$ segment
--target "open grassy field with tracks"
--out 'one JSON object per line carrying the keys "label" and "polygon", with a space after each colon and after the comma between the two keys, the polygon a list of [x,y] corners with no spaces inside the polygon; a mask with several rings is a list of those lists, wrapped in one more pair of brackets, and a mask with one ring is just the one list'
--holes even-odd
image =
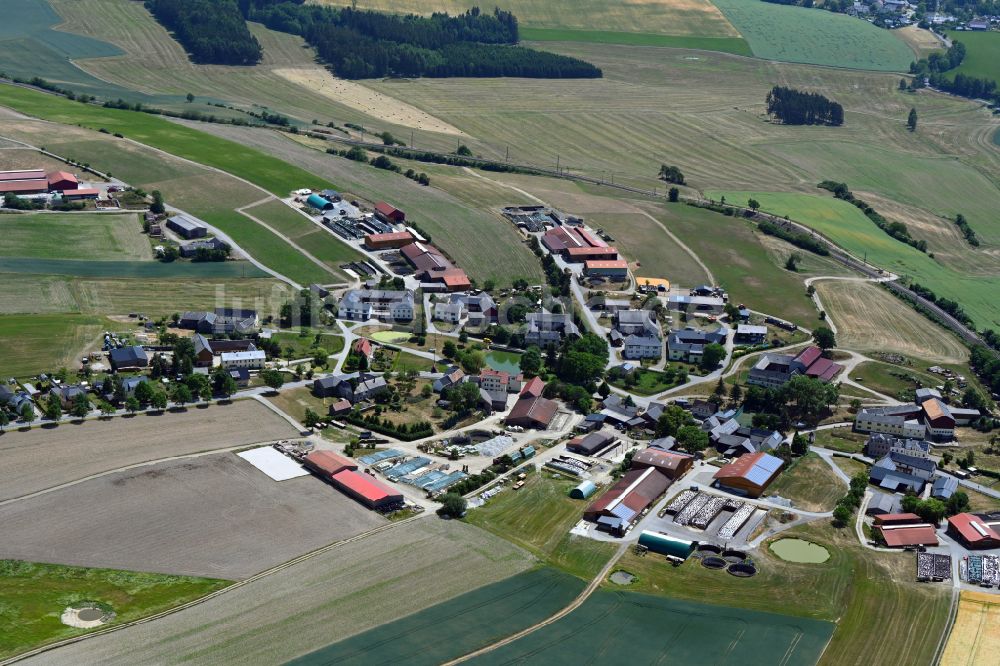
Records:
{"label": "open grassy field with tracks", "polygon": [[0,318],[0,374],[4,377],[21,377],[31,375],[41,370],[75,366],[78,354],[85,347],[96,342],[105,329],[104,321],[101,317],[59,314],[40,315],[5,315]]}
{"label": "open grassy field with tracks", "polygon": [[837,343],[839,347],[860,351],[893,352],[941,363],[962,363],[968,359],[968,350],[954,335],[930,321],[881,287],[869,282],[837,280],[817,281],[814,285],[828,315],[837,328]]}
{"label": "open grassy field with tracks", "polygon": [[843,14],[752,0],[713,0],[715,4],[748,42],[756,57],[772,60],[867,70],[905,72],[914,56],[910,48],[891,31],[878,28],[870,23]]}
{"label": "open grassy field with tracks", "polygon": [[[751,197],[759,201],[761,210],[779,216],[785,215],[818,231],[859,258],[866,258],[872,264],[910,279],[930,288],[938,295],[960,302],[980,328],[996,326],[1000,321],[1000,305],[993,296],[998,285],[996,276],[964,274],[887,235],[851,204],[833,198],[807,194],[742,191],[711,191],[708,195],[717,199],[724,195],[728,201],[743,204]],[[920,239],[919,232],[913,231],[914,235]]]}
{"label": "open grassy field with tracks", "polygon": [[831,511],[848,488],[835,474],[824,460],[815,454],[809,454],[794,461],[767,490],[769,496],[779,496],[793,501],[795,507],[809,511]]}
{"label": "open grassy field with tracks", "polygon": [[524,548],[552,565],[587,580],[596,575],[614,552],[614,544],[594,541],[569,534],[569,530],[581,519],[585,503],[568,498],[569,491],[578,483],[565,479],[556,479],[540,472],[530,472],[526,485],[517,491],[508,488],[484,506],[469,511],[466,521],[496,534]]}
{"label": "open grassy field with tracks", "polygon": [[[569,29],[674,35],[719,36],[735,36],[739,35],[710,0],[628,0],[612,3],[595,0],[509,0],[501,5],[502,9],[512,11],[523,28]],[[474,4],[464,0],[369,0],[363,4],[364,8],[400,13],[429,14],[435,12],[447,12],[453,15],[466,11]],[[311,4],[350,5],[346,0],[310,0]]]}
{"label": "open grassy field with tracks", "polygon": [[0,635],[0,658],[5,658],[54,641],[87,633],[92,630],[73,628],[61,623],[60,616],[67,607],[84,602],[94,602],[114,611],[115,615],[109,626],[135,620],[184,603],[229,585],[229,581],[105,569],[94,569],[0,559],[0,605],[4,610],[6,628]]}

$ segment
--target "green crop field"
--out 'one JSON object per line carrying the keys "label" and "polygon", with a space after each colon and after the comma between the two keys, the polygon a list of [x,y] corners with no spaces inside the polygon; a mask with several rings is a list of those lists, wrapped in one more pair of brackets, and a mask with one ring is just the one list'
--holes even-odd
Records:
{"label": "green crop field", "polygon": [[[592,30],[608,30],[623,33],[643,33],[665,35],[737,36],[735,31],[710,0],[650,0],[615,2],[605,2],[601,0],[508,0],[499,6],[513,12],[524,29],[546,28]],[[475,4],[470,0],[366,0],[363,8],[402,13],[429,14],[433,12],[448,12],[453,15],[465,11]],[[351,5],[347,0],[311,0],[314,4]]]}
{"label": "green crop field", "polygon": [[323,664],[439,664],[499,640],[546,618],[570,603],[582,588],[582,581],[550,568],[543,568],[524,573],[480,588],[382,626],[344,640],[290,662],[296,666],[317,666]]}
{"label": "green crop field", "polygon": [[4,18],[0,27],[0,72],[25,78],[39,76],[52,82],[82,92],[115,96],[129,93],[127,89],[103,81],[74,66],[71,61],[77,59],[121,56],[122,51],[113,45],[95,38],[51,29],[63,21],[46,0],[7,0],[4,4]]}
{"label": "green crop field", "polygon": [[113,215],[101,214],[37,215],[0,215],[0,234],[5,239],[0,251],[4,256],[15,257],[109,260],[149,260],[153,258],[150,244],[142,232],[142,228],[135,214]]}
{"label": "green crop field", "polygon": [[[581,607],[562,619],[506,646],[472,660],[472,664],[547,663],[658,663],[668,654],[670,663],[743,664],[764,666],[781,663],[812,664],[818,660],[835,628],[832,623],[757,611],[748,611],[604,589],[595,593]],[[740,584],[725,573],[713,572],[729,579],[734,586]]]}
{"label": "green crop field", "polygon": [[568,498],[568,492],[578,483],[568,480],[548,478],[540,472],[531,472],[525,486],[516,491],[508,489],[482,507],[468,511],[467,521],[505,538],[533,553],[553,565],[586,579],[592,578],[610,558],[614,550],[614,545],[571,535],[568,531],[581,519],[586,503]]}
{"label": "green crop field", "polygon": [[559,41],[570,42],[616,44],[714,51],[746,56],[754,55],[747,42],[740,37],[709,37],[682,35],[669,35],[587,30],[537,28],[522,28],[520,32],[522,39],[537,42]]}
{"label": "green crop field", "polygon": [[995,276],[975,276],[963,275],[913,248],[892,238],[879,229],[852,204],[829,197],[793,193],[712,191],[708,195],[717,199],[725,195],[728,201],[744,203],[752,196],[760,202],[761,210],[780,216],[785,215],[818,231],[861,259],[865,257],[874,265],[912,279],[930,288],[937,294],[960,302],[980,328],[1000,326],[1000,305],[994,297],[998,284]]}
{"label": "green crop field", "polygon": [[61,623],[60,616],[67,607],[84,602],[94,602],[115,612],[109,626],[135,620],[187,602],[227,586],[229,581],[115,570],[83,568],[5,560],[0,560],[0,607],[3,611],[5,629],[0,634],[0,658],[5,658],[54,641],[87,633],[94,630],[72,628]]}
{"label": "green crop field", "polygon": [[763,59],[866,70],[906,72],[915,55],[908,46],[891,31],[878,28],[866,21],[845,15],[816,9],[774,4],[755,0],[713,0],[715,4],[749,43],[754,55]]}
{"label": "green crop field", "polygon": [[108,261],[65,259],[48,259],[0,257],[0,273],[15,273],[44,275],[51,274],[103,278],[162,278],[169,277],[212,278],[233,278],[238,277],[259,278],[267,275],[248,262],[242,261],[212,262],[175,262],[167,263],[156,261]]}
{"label": "green crop field", "polygon": [[952,73],[960,73],[973,77],[991,79],[1000,83],[1000,33],[993,31],[980,32],[976,31],[947,31],[948,38],[962,42],[966,47],[966,56],[962,64]]}

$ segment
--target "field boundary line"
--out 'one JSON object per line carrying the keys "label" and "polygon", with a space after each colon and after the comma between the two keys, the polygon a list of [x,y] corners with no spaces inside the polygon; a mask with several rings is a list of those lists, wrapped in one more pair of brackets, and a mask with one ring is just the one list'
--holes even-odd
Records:
{"label": "field boundary line", "polygon": [[614,554],[590,583],[570,604],[546,619],[498,641],[452,660],[443,663],[442,666],[454,666],[512,643],[567,616],[582,605],[600,585],[613,567],[624,553],[630,543],[622,543]]}
{"label": "field boundary line", "polygon": [[343,546],[351,544],[400,526],[420,519],[431,514],[424,513],[399,521],[389,523],[352,537],[326,545],[242,580],[207,595],[159,613],[101,630],[57,641],[8,658],[0,662],[0,666],[6,666],[54,649],[157,620],[206,602],[304,562]]}
{"label": "field boundary line", "polygon": [[[240,208],[233,209],[239,214],[249,219],[269,231],[282,240],[306,258],[331,275],[338,279],[342,277],[320,260],[293,241],[287,236],[247,211],[249,209],[273,200],[280,201],[275,195],[270,195],[264,199],[248,204]],[[295,285],[300,289],[303,287]]]}

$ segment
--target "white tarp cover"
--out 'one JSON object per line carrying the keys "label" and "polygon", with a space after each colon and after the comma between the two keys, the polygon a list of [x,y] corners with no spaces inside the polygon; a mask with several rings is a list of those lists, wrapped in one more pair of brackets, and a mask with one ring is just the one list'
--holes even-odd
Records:
{"label": "white tarp cover", "polygon": [[275,481],[282,481],[310,474],[301,465],[272,447],[265,446],[236,454],[251,464]]}

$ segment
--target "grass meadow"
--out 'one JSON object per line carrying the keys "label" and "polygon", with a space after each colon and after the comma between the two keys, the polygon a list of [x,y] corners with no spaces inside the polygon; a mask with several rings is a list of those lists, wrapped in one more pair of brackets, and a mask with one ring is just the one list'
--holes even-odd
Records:
{"label": "grass meadow", "polygon": [[905,72],[914,58],[914,52],[891,31],[879,28],[867,22],[846,15],[809,8],[768,3],[757,0],[713,0],[715,4],[748,42],[755,56],[770,60],[866,70]]}
{"label": "grass meadow", "polygon": [[0,559],[0,606],[4,611],[6,629],[0,633],[0,658],[9,657],[32,648],[62,639],[87,633],[92,630],[78,629],[62,624],[59,617],[68,606],[82,602],[95,602],[116,612],[110,626],[135,620],[181,604],[228,586],[231,582],[223,580],[33,563]]}
{"label": "grass meadow", "polygon": [[466,521],[504,538],[532,553],[550,564],[587,580],[592,579],[610,558],[616,548],[613,544],[594,541],[569,534],[569,530],[581,519],[585,503],[568,498],[569,491],[578,483],[568,479],[552,478],[546,473],[531,470],[525,485],[518,490],[506,489],[484,506],[469,511]]}
{"label": "grass meadow", "polygon": [[66,314],[51,314],[47,315],[5,315],[0,318],[0,376],[5,378],[30,376],[44,370],[55,370],[61,367],[74,367],[80,351],[97,340],[105,329],[105,321],[101,317]]}
{"label": "grass meadow", "polygon": [[778,479],[768,488],[767,496],[779,496],[793,501],[795,507],[809,511],[831,511],[846,491],[846,486],[834,473],[826,462],[816,454],[811,453],[796,460],[782,472]]}
{"label": "grass meadow", "polygon": [[1000,82],[1000,34],[994,31],[979,32],[975,31],[949,31],[945,34],[952,39],[962,42],[966,47],[966,57],[962,63],[954,72],[980,78],[985,78]]}
{"label": "grass meadow", "polygon": [[[761,210],[780,216],[787,216],[814,229],[861,259],[866,258],[871,264],[911,279],[930,288],[937,294],[960,302],[980,328],[1000,326],[1000,306],[994,297],[998,284],[995,275],[966,275],[887,235],[851,204],[827,196],[787,193],[740,191],[709,191],[709,196],[718,199],[725,195],[727,201],[743,205],[751,196],[760,202]],[[914,236],[920,238],[915,229]]]}
{"label": "grass meadow", "polygon": [[31,214],[0,216],[0,233],[4,240],[0,253],[8,257],[144,261],[152,259],[152,250],[147,237],[142,234],[142,227],[136,214],[111,215],[103,214]]}

